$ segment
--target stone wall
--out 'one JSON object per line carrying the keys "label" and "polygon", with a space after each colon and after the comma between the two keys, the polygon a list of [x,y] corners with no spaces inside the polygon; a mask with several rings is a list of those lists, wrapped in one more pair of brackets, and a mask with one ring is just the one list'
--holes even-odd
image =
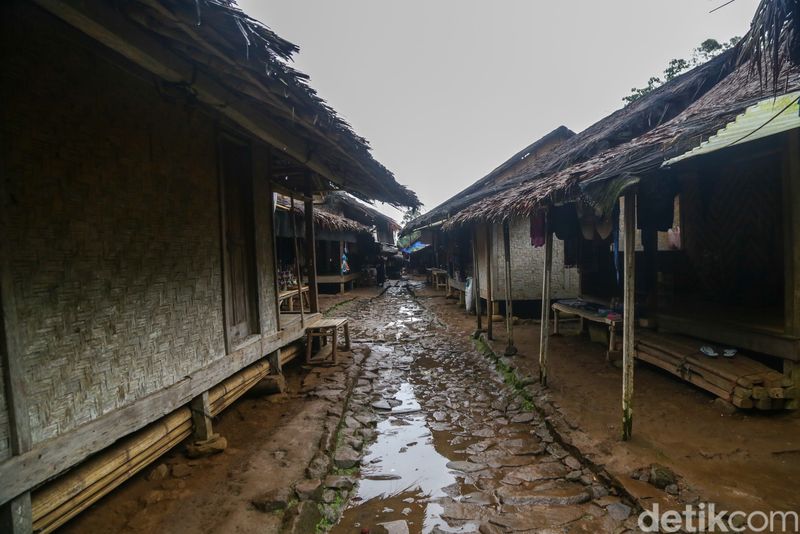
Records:
{"label": "stone wall", "polygon": [[[219,192],[215,143],[221,127],[191,100],[138,72],[124,61],[33,6],[17,3],[3,8],[3,20],[3,44],[1,150],[5,219],[3,250],[10,252],[8,261],[16,313],[14,332],[19,342],[34,444],[58,435],[170,385],[219,358],[225,358]],[[264,335],[275,332],[275,314],[270,227],[266,199],[256,201],[261,325]],[[0,455],[8,448],[4,409],[0,421]],[[256,180],[255,193],[266,196],[266,173]],[[254,168],[264,170],[264,151],[258,151]]]}

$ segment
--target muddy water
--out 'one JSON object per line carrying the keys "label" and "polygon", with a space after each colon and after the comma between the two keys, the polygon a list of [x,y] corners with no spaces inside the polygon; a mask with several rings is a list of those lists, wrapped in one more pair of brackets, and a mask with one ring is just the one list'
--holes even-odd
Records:
{"label": "muddy water", "polygon": [[[452,333],[414,298],[401,283],[363,309],[356,323],[357,335],[372,345],[352,401],[378,416],[376,440],[364,450],[356,493],[332,533],[386,532],[379,525],[391,522],[398,532],[477,532],[483,523],[505,532],[561,527],[608,531],[620,526],[626,507],[592,476],[590,472],[555,442],[539,416],[527,410],[465,338]],[[617,520],[611,517],[605,507],[619,505]]]}

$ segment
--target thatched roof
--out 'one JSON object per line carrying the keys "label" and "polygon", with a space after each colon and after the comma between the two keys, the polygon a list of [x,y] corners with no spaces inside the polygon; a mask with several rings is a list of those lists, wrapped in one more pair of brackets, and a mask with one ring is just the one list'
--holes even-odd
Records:
{"label": "thatched roof", "polygon": [[130,0],[125,2],[40,2],[41,6],[153,74],[169,96],[204,104],[249,133],[273,146],[281,156],[289,158],[322,178],[322,184],[331,189],[344,189],[363,198],[383,201],[394,205],[414,207],[420,204],[414,192],[396,182],[391,172],[372,157],[367,140],[360,136],[310,87],[308,76],[289,65],[299,47],[277,35],[264,24],[248,16],[231,0]]}
{"label": "thatched roof", "polygon": [[[317,205],[313,211],[313,219],[315,227],[332,231],[342,232],[371,233],[371,228],[357,221],[325,210],[325,208]],[[291,201],[288,196],[278,194],[276,203],[279,210],[291,211]],[[305,216],[305,207],[303,202],[295,202],[294,208],[296,213],[303,219]]]}
{"label": "thatched roof", "polygon": [[715,133],[749,106],[773,92],[779,94],[797,90],[799,83],[797,61],[800,43],[800,0],[762,0],[748,33],[737,47],[676,78],[581,132],[544,157],[533,161],[520,174],[513,188],[505,188],[462,210],[447,222],[445,229],[482,220],[497,221],[527,216],[546,204],[584,199],[602,210],[615,200],[620,191],[643,175],[657,171],[663,162],[692,148]]}
{"label": "thatched roof", "polygon": [[571,130],[564,126],[560,126],[519,151],[488,174],[433,209],[409,222],[403,230],[404,235],[426,226],[443,221],[464,208],[482,199],[495,193],[500,188],[508,188],[518,184],[520,180],[514,180],[523,164],[538,158],[548,150],[552,150],[557,144],[575,135]]}
{"label": "thatched roof", "polygon": [[329,192],[325,197],[322,208],[331,212],[342,213],[348,217],[357,220],[366,225],[384,225],[393,231],[401,229],[399,225],[395,220],[358,200],[345,192]]}

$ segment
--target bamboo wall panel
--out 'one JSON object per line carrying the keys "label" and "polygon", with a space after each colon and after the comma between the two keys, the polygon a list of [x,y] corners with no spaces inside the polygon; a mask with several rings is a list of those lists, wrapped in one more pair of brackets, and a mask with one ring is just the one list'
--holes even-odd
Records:
{"label": "bamboo wall panel", "polygon": [[[528,219],[512,221],[510,227],[512,278],[512,295],[514,300],[539,300],[542,296],[542,282],[544,259],[544,247],[535,248],[530,245],[530,224]],[[564,252],[563,241],[553,237],[553,268],[551,276],[551,295],[552,299],[575,297],[579,294],[579,276],[577,268],[564,268]],[[493,228],[493,262],[492,267],[494,300],[505,300],[505,276],[502,225],[496,224]]]}
{"label": "bamboo wall panel", "polygon": [[[176,95],[161,95],[150,79],[133,76],[94,52],[93,45],[42,12],[23,5],[28,11],[3,39],[28,44],[4,56],[4,69],[0,75],[3,106],[0,136],[15,142],[2,144],[0,159],[9,196],[14,199],[9,212],[8,250],[16,251],[10,261],[18,321],[16,327],[23,355],[33,442],[51,438],[172,384],[223,355],[219,215],[214,123],[190,105],[175,105]],[[29,35],[48,35],[49,47]]]}
{"label": "bamboo wall panel", "polygon": [[[0,358],[0,462],[10,456],[10,439],[9,416],[6,402],[5,379],[4,375],[5,371],[2,362]],[[2,322],[0,322],[0,328],[3,328]],[[0,350],[3,350],[1,346]]]}

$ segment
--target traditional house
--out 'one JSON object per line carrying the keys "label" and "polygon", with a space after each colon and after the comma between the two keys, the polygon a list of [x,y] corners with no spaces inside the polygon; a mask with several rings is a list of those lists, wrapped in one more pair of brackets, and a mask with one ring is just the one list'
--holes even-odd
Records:
{"label": "traditional house", "polygon": [[281,369],[281,349],[304,335],[300,318],[279,314],[272,191],[293,195],[313,211],[312,194],[337,189],[398,205],[417,206],[417,198],[371,157],[367,145],[307,85],[306,78],[286,63],[297,48],[228,2],[212,0],[137,0],[124,3],[14,0],[2,4],[2,154],[0,284],[3,323],[0,332],[0,500],[4,532],[52,531],[194,432],[196,439],[213,439],[209,420],[267,373]]}
{"label": "traditional house", "polygon": [[[623,387],[623,437],[630,437],[632,426],[633,361],[635,357],[673,373],[739,407],[766,409],[797,408],[800,348],[798,280],[800,276],[798,216],[800,181],[797,102],[800,95],[800,42],[795,22],[776,2],[766,2],[759,8],[750,31],[736,48],[675,79],[564,143],[553,157],[530,172],[526,183],[463,210],[448,223],[454,226],[546,214],[548,234],[571,231],[585,252],[589,273],[581,273],[583,291],[605,296],[605,304],[577,301],[553,305],[556,313],[572,312],[589,321],[622,327]],[[547,383],[549,321],[542,325],[539,367],[542,383]],[[613,229],[611,239],[599,239],[595,230],[609,223]],[[771,18],[788,21],[774,25]],[[620,299],[616,306],[608,298]]]}
{"label": "traditional house", "polygon": [[[403,231],[407,234],[416,231],[422,231],[425,241],[432,243],[431,251],[425,253],[433,263],[429,266],[447,271],[447,287],[464,293],[467,276],[476,278],[480,297],[484,300],[490,337],[492,321],[502,319],[501,311],[505,314],[508,332],[512,331],[512,302],[520,309],[524,306],[537,316],[542,293],[542,256],[544,249],[532,247],[532,229],[529,219],[493,222],[471,230],[448,225],[450,218],[469,206],[478,205],[501,191],[511,190],[519,186],[529,167],[555,151],[563,143],[575,135],[569,128],[561,126],[518,152],[487,175],[435,208],[410,222]],[[579,292],[578,272],[561,240],[557,240],[553,248],[557,264],[565,266],[554,274],[552,291],[561,298],[576,297]]]}

